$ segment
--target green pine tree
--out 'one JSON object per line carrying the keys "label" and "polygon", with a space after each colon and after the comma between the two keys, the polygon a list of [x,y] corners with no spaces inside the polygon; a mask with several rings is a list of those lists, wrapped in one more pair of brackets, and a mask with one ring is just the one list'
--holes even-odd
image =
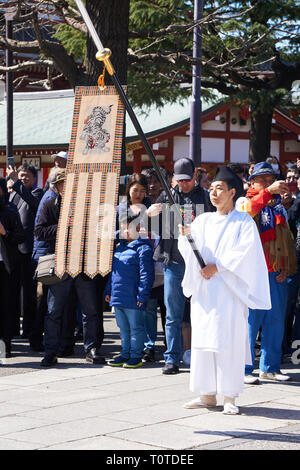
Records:
{"label": "green pine tree", "polygon": [[[270,154],[270,137],[272,116],[275,105],[292,106],[290,95],[294,80],[300,80],[299,36],[300,0],[203,0],[203,26],[197,25],[202,38],[202,99],[214,97],[217,91],[228,98],[251,105],[250,159],[256,161],[264,160]],[[193,0],[86,0],[86,5],[104,46],[112,49],[112,62],[121,82],[128,85],[128,94],[132,104],[145,108],[154,103],[159,107],[191,95],[192,67],[196,60],[192,57],[193,35]],[[44,57],[52,59],[73,87],[80,84],[95,84],[103,66],[95,59],[95,49],[91,39],[87,36],[76,12],[74,0],[45,1],[26,3],[27,10],[47,5],[65,20],[54,27],[53,41],[37,39],[31,43],[10,46],[17,51],[35,51],[39,48]],[[0,32],[0,43],[5,49],[6,43]],[[39,28],[35,20],[35,32]]]}

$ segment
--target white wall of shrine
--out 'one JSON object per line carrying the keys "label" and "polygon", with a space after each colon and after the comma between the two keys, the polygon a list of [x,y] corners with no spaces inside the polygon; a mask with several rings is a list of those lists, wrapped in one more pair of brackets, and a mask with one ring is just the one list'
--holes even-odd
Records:
{"label": "white wall of shrine", "polygon": [[221,138],[202,138],[202,151],[201,160],[204,162],[210,162],[223,163],[225,159],[225,139]]}
{"label": "white wall of shrine", "polygon": [[[300,142],[295,140],[286,140],[285,143],[285,152],[291,152],[300,153]],[[300,139],[300,136],[298,136],[298,139]]]}
{"label": "white wall of shrine", "polygon": [[[225,161],[225,139],[216,137],[202,137],[202,154],[201,159],[203,163],[211,163],[209,162],[222,163]],[[245,164],[249,162],[249,139],[241,139],[232,137],[230,143],[230,162]],[[243,124],[241,124],[240,117],[240,107],[232,107],[230,113],[230,131],[234,136],[234,132],[238,133],[243,132],[248,133],[250,130],[250,118]],[[174,136],[173,145],[173,160],[175,161],[181,157],[189,155],[189,135],[184,136]],[[226,131],[226,125],[227,113],[219,114],[215,119],[204,122],[202,126],[202,131]],[[300,152],[300,142],[292,141],[286,141],[285,147],[285,151],[290,152]],[[270,154],[279,157],[280,153],[280,145],[278,140],[272,140]],[[279,132],[273,128],[272,133]]]}
{"label": "white wall of shrine", "polygon": [[[204,162],[213,162],[220,163],[224,162],[225,158],[225,139],[221,138],[202,138],[202,156],[201,160]],[[181,136],[174,136],[173,146],[174,146],[173,156],[173,160],[175,161],[180,158],[189,156],[189,137]]]}

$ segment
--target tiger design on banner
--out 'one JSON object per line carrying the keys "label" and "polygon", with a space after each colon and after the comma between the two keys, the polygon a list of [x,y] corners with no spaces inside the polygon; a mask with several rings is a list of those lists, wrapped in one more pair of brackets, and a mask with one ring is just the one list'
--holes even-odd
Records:
{"label": "tiger design on banner", "polygon": [[82,154],[86,155],[90,151],[95,149],[96,150],[105,152],[109,152],[110,148],[106,145],[110,140],[110,134],[107,129],[103,128],[104,123],[105,124],[107,117],[111,112],[112,105],[108,106],[97,106],[93,108],[92,113],[88,116],[84,122],[85,124],[80,138],[85,141],[85,147]]}

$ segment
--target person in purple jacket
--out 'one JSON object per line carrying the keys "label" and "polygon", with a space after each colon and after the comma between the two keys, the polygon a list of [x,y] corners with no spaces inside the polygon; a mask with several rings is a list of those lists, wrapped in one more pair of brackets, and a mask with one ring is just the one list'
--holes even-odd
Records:
{"label": "person in purple jacket", "polygon": [[143,366],[142,357],[142,352],[144,348],[144,338],[145,334],[144,323],[144,312],[148,298],[149,298],[154,280],[154,271],[153,250],[150,240],[144,238],[140,238],[139,234],[140,226],[137,219],[139,215],[134,215],[121,220],[120,226],[121,230],[120,237],[120,242],[114,253],[112,269],[105,291],[105,300],[111,304],[114,308],[117,324],[120,329],[121,343],[121,354],[117,356],[107,364],[111,366],[122,366],[125,368],[135,368]]}

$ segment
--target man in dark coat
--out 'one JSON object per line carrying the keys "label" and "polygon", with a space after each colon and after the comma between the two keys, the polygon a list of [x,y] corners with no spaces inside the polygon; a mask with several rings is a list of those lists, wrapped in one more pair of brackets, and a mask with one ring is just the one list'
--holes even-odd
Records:
{"label": "man in dark coat", "polygon": [[14,334],[15,310],[14,302],[16,295],[15,288],[16,274],[19,257],[18,248],[18,244],[24,242],[25,238],[25,233],[22,226],[18,212],[14,206],[8,203],[8,194],[5,178],[0,178],[0,306],[0,337],[4,340],[6,348],[6,357],[10,357],[11,351],[11,340]]}
{"label": "man in dark coat", "polygon": [[7,176],[14,182],[10,196],[10,202],[13,202],[17,207],[24,230],[26,238],[18,247],[20,253],[20,257],[21,309],[21,314],[23,318],[23,337],[30,338],[33,324],[36,314],[37,305],[36,304],[36,285],[33,279],[34,271],[34,266],[31,259],[33,247],[33,242],[34,222],[39,203],[43,195],[43,189],[34,187],[37,179],[37,170],[32,166],[24,164],[16,170],[10,166],[7,170]]}

